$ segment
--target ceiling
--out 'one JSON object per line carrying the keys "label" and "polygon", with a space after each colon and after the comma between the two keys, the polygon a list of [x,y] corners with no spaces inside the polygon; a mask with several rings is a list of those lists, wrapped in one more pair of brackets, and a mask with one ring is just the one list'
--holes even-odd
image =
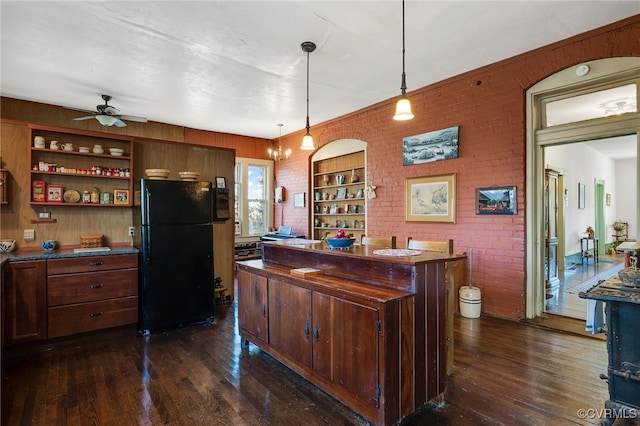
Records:
{"label": "ceiling", "polygon": [[[78,1],[0,1],[1,24],[1,68],[0,95],[94,112],[102,94],[109,94],[121,114],[146,117],[150,120],[198,129],[275,139],[279,134],[278,123],[283,123],[283,134],[298,131],[306,125],[306,55],[299,45],[305,41],[316,42],[317,48],[310,56],[310,126],[397,96],[400,92],[402,65],[402,5],[400,1],[162,1],[156,2]],[[640,13],[640,1],[446,1],[406,0],[406,68],[408,92],[433,83]]]}

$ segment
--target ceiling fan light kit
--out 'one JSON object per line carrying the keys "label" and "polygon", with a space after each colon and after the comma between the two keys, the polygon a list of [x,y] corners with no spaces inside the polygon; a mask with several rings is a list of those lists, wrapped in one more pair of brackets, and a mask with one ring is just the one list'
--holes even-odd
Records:
{"label": "ceiling fan light kit", "polygon": [[133,121],[145,123],[148,121],[145,117],[141,117],[117,114],[119,110],[112,106],[108,105],[108,103],[112,98],[111,96],[102,94],[101,96],[105,103],[97,106],[95,115],[76,118],[73,120],[77,121],[81,121],[95,118],[102,126],[109,127],[114,125],[117,127],[124,127],[127,125],[123,120]]}
{"label": "ceiling fan light kit", "polygon": [[309,114],[309,54],[316,49],[316,45],[312,42],[307,42],[301,43],[302,50],[307,53],[307,95],[306,102],[307,106],[306,125],[306,132],[303,137],[302,144],[300,148],[302,150],[315,150],[315,145],[313,139],[310,133]]}
{"label": "ceiling fan light kit", "polygon": [[402,121],[414,118],[414,115],[411,110],[411,104],[409,100],[406,96],[406,85],[405,62],[405,23],[404,0],[402,2],[402,66],[401,89],[401,97],[398,101],[396,107],[396,111],[393,119],[397,121]]}

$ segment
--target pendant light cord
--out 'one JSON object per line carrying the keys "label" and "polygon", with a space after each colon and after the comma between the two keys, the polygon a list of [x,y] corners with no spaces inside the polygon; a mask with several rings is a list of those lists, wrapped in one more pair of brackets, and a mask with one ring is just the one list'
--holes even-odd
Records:
{"label": "pendant light cord", "polygon": [[309,116],[309,58],[310,52],[311,51],[307,50],[307,76],[306,101],[307,112],[306,119],[306,129],[308,135],[310,129]]}
{"label": "pendant light cord", "polygon": [[405,4],[404,0],[402,2],[402,72],[401,87],[401,91],[402,95],[406,95],[406,85],[405,62]]}

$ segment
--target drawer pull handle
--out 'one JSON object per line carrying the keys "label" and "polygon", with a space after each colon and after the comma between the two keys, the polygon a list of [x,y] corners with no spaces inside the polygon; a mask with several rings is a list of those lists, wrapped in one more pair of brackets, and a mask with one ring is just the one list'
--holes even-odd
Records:
{"label": "drawer pull handle", "polygon": [[103,288],[104,286],[104,284],[94,284],[89,286],[90,289],[94,289]]}
{"label": "drawer pull handle", "polygon": [[103,265],[103,262],[91,262],[90,261],[89,266],[98,266]]}
{"label": "drawer pull handle", "polygon": [[92,313],[91,312],[90,317],[98,317],[104,315],[104,312],[98,312],[96,313]]}

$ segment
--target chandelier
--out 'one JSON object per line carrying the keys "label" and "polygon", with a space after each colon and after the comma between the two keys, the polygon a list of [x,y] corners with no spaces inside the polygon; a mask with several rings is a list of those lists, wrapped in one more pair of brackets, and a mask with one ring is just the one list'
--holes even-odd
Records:
{"label": "chandelier", "polygon": [[268,154],[269,158],[275,161],[279,161],[285,159],[289,159],[291,155],[291,149],[283,150],[281,142],[282,128],[283,124],[278,124],[280,129],[280,133],[278,145],[277,149],[268,148]]}

